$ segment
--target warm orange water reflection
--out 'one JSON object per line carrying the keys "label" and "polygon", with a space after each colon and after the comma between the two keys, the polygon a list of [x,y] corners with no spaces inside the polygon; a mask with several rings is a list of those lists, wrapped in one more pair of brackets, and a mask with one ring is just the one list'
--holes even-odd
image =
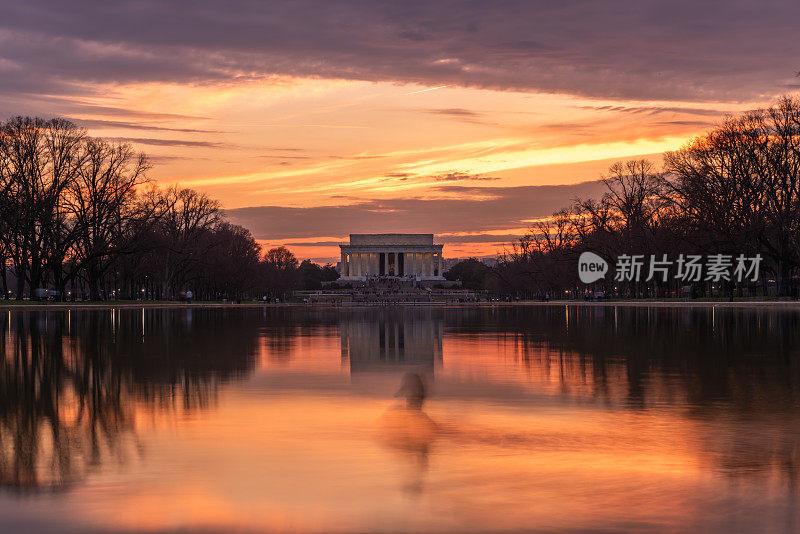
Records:
{"label": "warm orange water reflection", "polygon": [[[701,531],[795,532],[800,526],[796,485],[800,455],[800,418],[798,414],[797,316],[786,312],[778,317],[731,310],[720,323],[700,312],[626,310],[624,317],[536,308],[525,310],[409,310],[404,312],[196,311],[189,321],[184,310],[149,317],[143,337],[133,317],[108,318],[72,315],[69,333],[53,313],[44,329],[38,316],[12,317],[12,327],[3,330],[2,472],[7,491],[0,495],[0,515],[8,529],[96,531],[288,531],[292,532]],[[438,427],[425,452],[392,444],[383,420],[402,401],[395,397],[402,373],[411,368],[426,377],[431,394],[422,410]],[[81,466],[61,485],[64,462]],[[60,392],[47,402],[42,386],[57,386]],[[38,454],[16,446],[26,436]],[[396,423],[417,432],[414,420]]]}

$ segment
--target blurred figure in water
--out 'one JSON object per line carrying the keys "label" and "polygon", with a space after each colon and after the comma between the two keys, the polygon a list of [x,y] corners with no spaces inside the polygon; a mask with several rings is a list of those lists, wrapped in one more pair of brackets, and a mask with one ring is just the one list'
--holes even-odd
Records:
{"label": "blurred figure in water", "polygon": [[379,422],[379,431],[378,438],[381,443],[390,448],[401,452],[412,457],[415,465],[411,480],[407,485],[408,490],[416,493],[422,491],[422,476],[428,465],[428,456],[431,445],[436,438],[437,426],[429,416],[422,410],[426,394],[426,387],[422,378],[418,373],[408,372],[403,376],[400,387],[394,397],[404,398],[404,402],[393,405],[382,416]]}
{"label": "blurred figure in water", "polygon": [[424,383],[420,375],[416,373],[408,372],[403,376],[400,388],[394,397],[405,397],[406,401],[406,410],[412,410],[421,411],[424,401],[426,395],[426,391]]}

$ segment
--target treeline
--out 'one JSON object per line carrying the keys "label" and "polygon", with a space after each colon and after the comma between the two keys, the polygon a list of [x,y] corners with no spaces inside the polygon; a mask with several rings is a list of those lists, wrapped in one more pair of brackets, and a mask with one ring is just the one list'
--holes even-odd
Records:
{"label": "treeline", "polygon": [[321,280],[331,278],[332,266],[321,267],[307,261],[299,265],[296,258],[282,246],[265,254],[247,229],[227,222],[218,202],[195,190],[172,187],[160,190],[147,176],[150,165],[146,156],[133,150],[130,145],[91,137],[85,131],[67,120],[16,117],[0,123],[0,259],[5,268],[0,269],[0,281],[5,299],[40,296],[47,287],[60,299],[179,299],[189,291],[198,299],[286,298],[293,289],[318,287]]}
{"label": "treeline", "polygon": [[[599,199],[579,199],[533,225],[529,231],[500,255],[496,269],[483,268],[473,263],[466,266],[472,274],[483,272],[479,285],[496,293],[521,298],[581,296],[589,289],[623,297],[678,296],[689,285],[693,296],[765,295],[774,291],[777,295],[797,297],[800,271],[800,100],[785,95],[770,107],[726,118],[720,126],[692,140],[677,151],[666,153],[660,171],[650,162],[642,160],[614,164],[603,180],[607,192]],[[677,278],[676,260],[681,256],[723,254],[733,257],[762,255],[758,282],[703,278],[689,282]],[[585,250],[596,252],[608,262],[612,273],[592,285],[581,284],[578,277],[578,255]],[[614,268],[618,257],[640,255],[646,259],[639,280],[614,280]],[[672,263],[666,283],[659,275],[647,281],[649,257],[663,258],[665,253]]]}

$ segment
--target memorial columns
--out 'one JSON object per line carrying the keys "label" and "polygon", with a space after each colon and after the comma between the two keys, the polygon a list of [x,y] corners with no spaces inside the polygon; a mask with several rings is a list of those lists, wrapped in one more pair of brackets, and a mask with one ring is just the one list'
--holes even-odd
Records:
{"label": "memorial columns", "polygon": [[351,246],[343,246],[340,254],[341,276],[346,277],[358,278],[378,276],[382,273],[386,276],[413,278],[411,277],[436,278],[441,277],[444,269],[444,261],[440,245],[431,245],[419,243],[411,243],[407,244],[401,242],[396,245],[389,243],[370,244]]}

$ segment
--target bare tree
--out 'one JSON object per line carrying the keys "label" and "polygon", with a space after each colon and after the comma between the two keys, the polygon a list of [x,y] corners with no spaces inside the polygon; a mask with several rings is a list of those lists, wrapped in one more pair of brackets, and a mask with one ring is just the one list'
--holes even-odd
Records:
{"label": "bare tree", "polygon": [[220,220],[221,216],[219,203],[206,195],[190,189],[181,189],[174,187],[167,190],[164,194],[165,211],[158,226],[158,231],[162,252],[159,259],[161,267],[162,295],[169,298],[174,297],[176,291],[197,276],[197,270],[205,260],[205,253],[214,246],[213,241],[209,239],[209,233]]}
{"label": "bare tree", "polygon": [[[189,284],[202,284],[203,295],[242,298],[248,291],[254,294],[265,271],[259,267],[260,248],[246,229],[224,222],[219,203],[201,192],[174,187],[159,191],[146,177],[150,166],[145,155],[134,152],[130,145],[113,143],[88,136],[84,130],[65,120],[16,117],[0,123],[0,282],[6,299],[9,294],[8,272],[16,274],[16,296],[20,299],[39,288],[55,286],[63,297],[67,286],[98,299],[121,296],[120,288],[126,296],[172,298]],[[286,282],[297,273],[297,265],[280,267]]]}
{"label": "bare tree", "polygon": [[61,240],[63,235],[61,226],[65,217],[61,203],[64,192],[74,180],[80,164],[79,147],[86,133],[71,122],[60,119],[45,120],[27,117],[15,117],[0,125],[0,183],[5,207],[2,211],[3,223],[8,232],[4,239],[5,248],[10,254],[18,280],[17,297],[22,298],[25,280],[33,290],[47,282],[47,268],[61,261],[57,258],[64,250]]}
{"label": "bare tree", "polygon": [[299,276],[297,271],[298,265],[298,261],[294,255],[285,247],[277,247],[269,250],[265,255],[263,265],[263,273],[262,277],[267,293],[275,297],[285,298],[287,293],[296,288],[299,282]]}
{"label": "bare tree", "polygon": [[141,231],[143,222],[152,220],[158,206],[137,201],[137,189],[147,182],[146,172],[150,167],[144,154],[136,154],[127,144],[113,144],[105,141],[92,139],[84,143],[84,155],[77,179],[73,181],[64,203],[73,217],[66,233],[72,237],[72,269],[68,277],[83,276],[87,282],[92,299],[101,299],[100,282],[119,256],[131,252],[137,233]]}
{"label": "bare tree", "polygon": [[780,292],[787,295],[793,271],[800,267],[800,245],[797,240],[800,229],[800,100],[784,96],[772,107],[747,113],[741,116],[727,118],[721,126],[694,140],[679,150],[665,154],[665,165],[670,174],[665,182],[670,192],[669,198],[685,214],[695,231],[717,245],[741,252],[762,251],[767,255],[777,278]]}

